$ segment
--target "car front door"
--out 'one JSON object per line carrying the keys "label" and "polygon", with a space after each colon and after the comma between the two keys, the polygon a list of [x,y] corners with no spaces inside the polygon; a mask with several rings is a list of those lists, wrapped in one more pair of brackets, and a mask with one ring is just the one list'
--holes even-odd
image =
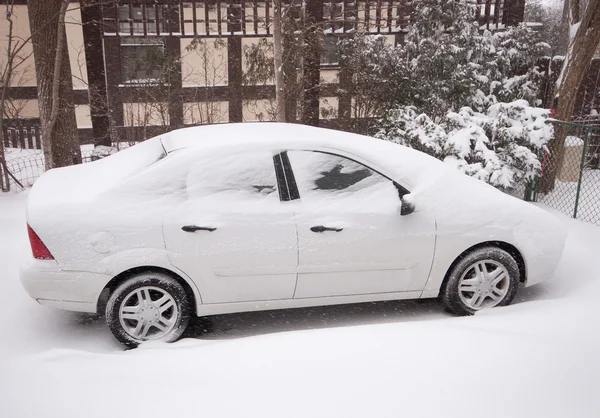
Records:
{"label": "car front door", "polygon": [[366,166],[345,157],[321,152],[296,150],[287,152],[299,198],[293,203],[298,231],[299,255],[298,279],[294,298],[305,298],[421,291],[425,284],[432,264],[435,244],[435,220],[424,211],[417,211],[405,216],[400,215],[401,202],[398,187],[394,182]]}
{"label": "car front door", "polygon": [[280,189],[275,174],[274,155],[268,150],[254,150],[246,151],[237,149],[206,152],[194,162],[185,180],[185,199],[164,219],[163,228],[165,240],[171,263],[191,277],[198,286],[203,303],[221,303],[287,299],[292,299],[296,282],[297,256],[296,224],[291,209],[282,198],[284,191]]}

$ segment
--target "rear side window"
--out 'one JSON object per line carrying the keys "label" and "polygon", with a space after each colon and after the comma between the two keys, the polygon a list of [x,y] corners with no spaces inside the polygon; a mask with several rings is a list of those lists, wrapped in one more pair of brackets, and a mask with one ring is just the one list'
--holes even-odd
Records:
{"label": "rear side window", "polygon": [[243,202],[250,201],[279,200],[279,195],[273,161],[273,154],[268,151],[258,151],[236,152],[232,150],[220,150],[216,152],[212,152],[194,161],[187,177],[186,188],[189,199],[203,199],[235,201]]}

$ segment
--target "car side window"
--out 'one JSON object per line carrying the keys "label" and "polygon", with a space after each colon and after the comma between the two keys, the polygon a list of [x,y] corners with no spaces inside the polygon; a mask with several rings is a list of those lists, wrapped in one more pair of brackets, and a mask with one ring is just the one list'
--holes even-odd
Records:
{"label": "car side window", "polygon": [[369,168],[357,162],[341,156],[315,151],[288,151],[288,155],[294,174],[301,200],[308,203],[323,204],[339,202],[345,202],[351,204],[357,204],[368,209],[380,205],[396,210],[400,202],[397,191],[392,181]]}
{"label": "car side window", "polygon": [[220,150],[216,152],[211,152],[194,162],[187,177],[187,191],[189,199],[205,199],[227,201],[279,201],[279,195],[273,161],[273,155],[268,151],[252,151],[242,152],[234,150]]}

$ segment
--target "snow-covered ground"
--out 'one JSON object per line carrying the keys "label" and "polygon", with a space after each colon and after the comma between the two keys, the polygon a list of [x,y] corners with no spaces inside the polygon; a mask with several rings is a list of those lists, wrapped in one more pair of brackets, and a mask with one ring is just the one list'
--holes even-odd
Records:
{"label": "snow-covered ground", "polygon": [[229,315],[214,318],[212,333],[201,334],[198,320],[187,338],[172,345],[152,344],[128,352],[116,343],[100,317],[50,310],[31,301],[19,284],[17,263],[20,249],[25,244],[24,213],[25,193],[0,195],[0,409],[1,418],[56,417],[88,418],[205,416],[210,417],[463,417],[600,417],[600,280],[600,228],[559,215],[571,231],[564,256],[554,281],[528,289],[521,289],[515,304],[463,318],[450,317],[436,301],[398,302]]}

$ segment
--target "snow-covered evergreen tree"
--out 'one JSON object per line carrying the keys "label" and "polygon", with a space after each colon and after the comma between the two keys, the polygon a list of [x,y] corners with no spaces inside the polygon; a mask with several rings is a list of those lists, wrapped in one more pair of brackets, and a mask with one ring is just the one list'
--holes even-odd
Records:
{"label": "snow-covered evergreen tree", "polygon": [[448,136],[445,129],[440,125],[434,122],[428,115],[418,112],[416,106],[401,106],[387,113],[385,118],[380,121],[379,128],[379,132],[375,135],[380,138],[411,147],[442,160],[446,157],[455,154],[455,150],[448,141]]}
{"label": "snow-covered evergreen tree", "polygon": [[465,105],[484,112],[491,104],[522,99],[535,104],[540,95],[541,75],[536,67],[549,48],[548,44],[541,42],[539,34],[526,25],[521,25],[493,34],[488,31],[481,32],[475,20],[473,6],[466,0],[421,0],[416,6],[412,24],[405,39],[405,44],[398,47],[396,53],[403,58],[397,62],[408,67],[412,96],[407,103],[395,102],[400,105],[414,105],[435,120],[451,110],[456,111]]}
{"label": "snow-covered evergreen tree", "polygon": [[538,156],[552,136],[553,127],[545,122],[549,117],[549,110],[529,106],[525,100],[518,100],[510,103],[498,103],[491,106],[486,113],[479,113],[468,107],[464,107],[457,112],[450,111],[436,123],[424,114],[419,114],[414,107],[400,107],[388,113],[382,121],[377,137],[403,144],[422,151],[453,165],[462,171],[498,187],[509,188],[531,181],[541,168]]}
{"label": "snow-covered evergreen tree", "polygon": [[[473,5],[467,0],[419,0],[416,5],[408,32],[402,44],[392,47],[380,36],[357,32],[354,36],[342,40],[339,45],[340,65],[340,76],[341,88],[354,98],[354,103],[364,103],[367,110],[393,109],[399,106],[415,106],[419,113],[425,113],[435,122],[449,111],[457,111],[466,105],[480,112],[485,112],[489,106],[499,102],[510,102],[521,98],[535,105],[540,95],[541,76],[537,67],[549,46],[540,40],[539,34],[526,25],[511,27],[505,31],[493,33],[480,30],[475,18]],[[366,114],[354,112],[360,116],[372,116],[373,112]]]}
{"label": "snow-covered evergreen tree", "polygon": [[416,6],[412,24],[403,45],[397,47],[391,56],[399,67],[404,66],[403,75],[409,93],[396,97],[388,112],[379,123],[378,137],[407,145],[453,164],[464,172],[496,186],[510,188],[532,179],[541,167],[537,155],[552,135],[552,127],[544,123],[549,114],[546,110],[528,106],[528,102],[539,106],[541,76],[537,67],[548,47],[530,27],[522,25],[495,33],[480,30],[474,18],[474,8],[465,0],[422,0]]}
{"label": "snow-covered evergreen tree", "polygon": [[422,0],[417,3],[411,25],[405,39],[404,45],[398,47],[397,52],[401,57],[398,63],[406,65],[410,76],[412,95],[410,104],[415,106],[435,120],[443,115],[450,109],[458,109],[468,103],[478,87],[477,66],[474,60],[481,45],[478,25],[475,20],[474,9],[464,0]]}
{"label": "snow-covered evergreen tree", "polygon": [[524,24],[520,24],[503,32],[498,32],[492,35],[488,32],[484,33],[481,39],[483,46],[480,50],[485,51],[480,58],[482,80],[488,78],[483,87],[487,103],[494,102],[510,102],[521,98],[535,105],[541,104],[540,97],[540,88],[543,76],[538,67],[541,60],[549,50],[550,46],[541,40],[539,33]]}

